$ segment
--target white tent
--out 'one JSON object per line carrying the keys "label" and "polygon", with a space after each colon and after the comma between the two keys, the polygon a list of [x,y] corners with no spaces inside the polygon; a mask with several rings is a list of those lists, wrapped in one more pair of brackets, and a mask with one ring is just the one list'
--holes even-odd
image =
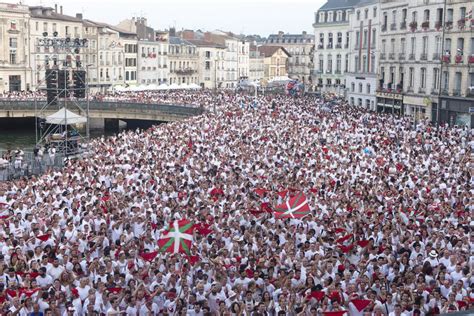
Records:
{"label": "white tent", "polygon": [[190,84],[188,88],[191,89],[201,89],[201,86],[198,85],[194,83]]}
{"label": "white tent", "polygon": [[120,92],[120,91],[124,91],[128,88],[126,88],[121,85],[117,85],[113,87],[113,90]]}
{"label": "white tent", "polygon": [[157,88],[157,90],[168,90],[169,88],[169,86],[168,85],[163,83],[164,84],[160,84]]}
{"label": "white tent", "polygon": [[180,89],[180,86],[174,83],[172,84],[168,87],[170,90]]}
{"label": "white tent", "polygon": [[179,85],[179,89],[189,89],[189,86],[185,83],[183,83]]}
{"label": "white tent", "polygon": [[64,108],[61,108],[60,110],[55,113],[51,115],[46,117],[46,121],[48,124],[63,125],[78,124],[87,122],[87,118],[86,118],[68,110]]}
{"label": "white tent", "polygon": [[155,84],[151,84],[147,86],[146,89],[146,90],[155,91],[153,90],[158,90],[158,86]]}

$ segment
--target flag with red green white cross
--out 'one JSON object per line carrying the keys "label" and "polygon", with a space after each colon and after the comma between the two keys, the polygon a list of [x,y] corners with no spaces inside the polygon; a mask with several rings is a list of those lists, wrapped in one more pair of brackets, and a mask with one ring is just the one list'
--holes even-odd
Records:
{"label": "flag with red green white cross", "polygon": [[171,223],[170,223],[168,231],[164,234],[160,240],[158,240],[158,245],[161,252],[180,253],[190,254],[190,250],[193,238],[194,225],[195,224],[187,220],[177,220]]}

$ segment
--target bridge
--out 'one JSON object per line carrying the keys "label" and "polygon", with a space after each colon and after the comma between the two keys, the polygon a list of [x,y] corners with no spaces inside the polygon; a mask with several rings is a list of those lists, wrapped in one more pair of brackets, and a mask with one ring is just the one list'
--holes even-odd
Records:
{"label": "bridge", "polygon": [[[89,101],[89,118],[94,119],[137,120],[150,121],[172,122],[183,120],[183,119],[198,115],[203,113],[203,109],[198,107],[183,105],[153,104],[149,104],[126,102]],[[0,100],[0,118],[28,118],[35,117],[35,100],[24,101],[8,100]],[[63,106],[59,105],[57,108],[50,107],[52,111],[44,111],[45,115],[51,115]],[[40,109],[46,105],[46,101],[37,101],[37,108]],[[87,105],[86,101],[79,101],[80,106],[86,110]],[[70,109],[76,106],[71,104]]]}

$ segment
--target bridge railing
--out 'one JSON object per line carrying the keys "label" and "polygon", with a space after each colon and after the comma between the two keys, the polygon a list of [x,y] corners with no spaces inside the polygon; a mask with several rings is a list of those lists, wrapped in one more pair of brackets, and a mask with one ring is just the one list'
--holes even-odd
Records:
{"label": "bridge railing", "polygon": [[57,153],[53,155],[50,155],[46,153],[42,156],[36,155],[32,152],[25,151],[21,156],[21,159],[18,159],[14,152],[0,151],[0,157],[6,158],[7,162],[0,165],[0,181],[7,181],[21,178],[22,177],[29,177],[35,175],[39,175],[50,169],[60,170],[64,165],[64,155]]}
{"label": "bridge railing", "polygon": [[[106,111],[128,111],[148,113],[151,112],[160,112],[165,114],[180,115],[184,116],[197,115],[202,113],[203,109],[199,107],[185,105],[155,104],[130,102],[102,101],[94,100],[89,102],[89,109],[93,111],[95,110]],[[26,101],[6,100],[0,100],[0,110],[16,111],[35,110],[35,102],[30,100]],[[46,101],[37,101],[37,108],[41,108],[46,105]],[[86,108],[87,104],[86,101],[80,101],[78,102],[81,107]],[[62,106],[59,103],[58,109]]]}

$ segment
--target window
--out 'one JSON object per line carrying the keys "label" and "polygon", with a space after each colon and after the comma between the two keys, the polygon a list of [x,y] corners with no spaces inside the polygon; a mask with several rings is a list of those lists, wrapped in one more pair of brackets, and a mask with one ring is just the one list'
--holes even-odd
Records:
{"label": "window", "polygon": [[441,38],[438,34],[435,38],[435,53],[437,54],[441,54]]}
{"label": "window", "polygon": [[319,23],[324,23],[325,21],[325,12],[320,12],[319,15]]}
{"label": "window", "polygon": [[360,31],[356,31],[356,34],[355,43],[356,41],[355,45],[356,49],[359,48],[360,44]]}
{"label": "window", "polygon": [[358,92],[361,93],[363,92],[363,84],[361,83],[359,83],[358,88],[359,86]]}
{"label": "window", "polygon": [[356,18],[358,22],[360,19],[360,10],[357,10],[356,15],[357,17]]}
{"label": "window", "polygon": [[427,88],[426,87],[426,68],[421,68],[420,77],[420,87],[423,89]]}
{"label": "window", "polygon": [[447,91],[449,88],[449,72],[447,71],[443,71],[442,88],[442,89]]}
{"label": "window", "polygon": [[206,58],[211,58],[211,52],[210,51],[206,51],[205,54]]}
{"label": "window", "polygon": [[462,73],[460,72],[456,72],[455,75],[455,88],[453,89],[457,90],[454,92],[458,95],[461,89],[462,77]]}
{"label": "window", "polygon": [[392,13],[392,23],[395,24],[396,22],[397,11],[395,10],[393,10]]}
{"label": "window", "polygon": [[349,63],[349,56],[350,55],[346,54],[345,59],[345,64],[344,71],[346,72],[348,71]]}
{"label": "window", "polygon": [[402,12],[402,22],[406,22],[407,18],[407,9],[403,9]]}
{"label": "window", "polygon": [[48,30],[48,23],[47,22],[43,22],[43,32],[47,32]]}
{"label": "window", "polygon": [[415,54],[416,48],[416,39],[417,38],[413,37],[411,39],[411,49],[410,53],[413,54]]}
{"label": "window", "polygon": [[52,31],[55,32],[57,31],[57,25],[58,24],[54,23],[52,25]]}
{"label": "window", "polygon": [[376,66],[375,58],[375,54],[372,54],[371,56],[370,69],[371,67],[370,71],[371,73],[375,73],[375,64]]}
{"label": "window", "polygon": [[367,47],[368,37],[368,30],[364,30],[363,37],[363,47],[365,48]]}
{"label": "window", "polygon": [[382,46],[381,50],[382,54],[385,54],[386,52],[386,41],[384,38],[382,41]]}
{"label": "window", "polygon": [[333,46],[333,35],[334,34],[330,33],[328,35],[328,48],[332,48]]}
{"label": "window", "polygon": [[414,69],[415,68],[411,67],[409,69],[409,83],[408,87],[412,89],[413,89],[414,81]]}
{"label": "window", "polygon": [[446,14],[446,22],[451,22],[452,24],[453,20],[453,9],[447,9]]}
{"label": "window", "polygon": [[337,41],[338,45],[342,45],[342,33],[340,32],[338,33],[337,34]]}
{"label": "window", "polygon": [[339,53],[336,58],[336,70],[338,73],[341,72],[341,56]]}
{"label": "window", "polygon": [[417,13],[418,12],[414,11],[412,13],[412,22],[417,22]]}
{"label": "window", "polygon": [[208,70],[211,68],[210,63],[210,61],[206,61],[205,64],[205,69]]}
{"label": "window", "polygon": [[372,85],[368,84],[366,86],[366,93],[369,94],[371,93],[371,86]]}
{"label": "window", "polygon": [[9,58],[10,64],[16,64],[17,62],[17,54],[16,50],[10,50]]}
{"label": "window", "polygon": [[355,84],[353,81],[351,84],[351,91],[354,92],[355,92]]}
{"label": "window", "polygon": [[354,61],[354,67],[356,72],[360,70],[359,57],[360,56],[356,55]]}
{"label": "window", "polygon": [[457,54],[463,55],[464,49],[464,38],[460,37],[459,37],[457,41]]}
{"label": "window", "polygon": [[376,18],[377,16],[377,7],[374,7],[373,10],[373,17]]}
{"label": "window", "polygon": [[[460,10],[460,18],[463,19],[468,19],[466,15],[466,7],[461,7]],[[471,14],[470,14],[471,16],[473,15]]]}
{"label": "window", "polygon": [[16,50],[17,46],[17,38],[10,38],[9,41],[9,47],[11,48],[15,48]]}
{"label": "window", "polygon": [[325,46],[324,45],[324,35],[325,34],[321,33],[320,34],[319,42],[321,47]]}
{"label": "window", "polygon": [[438,89],[439,85],[439,70],[438,68],[434,68],[433,73],[433,87],[434,89]]}
{"label": "window", "polygon": [[428,48],[428,37],[426,36],[424,36],[423,39],[422,45],[423,44],[422,48],[422,52],[423,54],[427,54]]}
{"label": "window", "polygon": [[35,25],[35,30],[38,31],[39,31],[39,22],[36,22]]}
{"label": "window", "polygon": [[425,21],[425,22],[430,20],[430,11],[431,10],[428,9],[424,10],[423,19],[424,17],[423,21]]}
{"label": "window", "polygon": [[371,46],[374,47],[376,46],[376,28],[372,29],[372,31]]}
{"label": "window", "polygon": [[406,50],[406,40],[407,39],[403,38],[401,40],[401,53],[404,54],[405,54]]}
{"label": "window", "polygon": [[391,39],[391,42],[390,53],[394,54],[395,52],[395,39]]}
{"label": "window", "polygon": [[324,57],[321,53],[319,56],[319,71],[322,72],[324,71]]}
{"label": "window", "polygon": [[444,54],[449,55],[451,54],[451,40],[450,38],[446,38],[445,41]]}
{"label": "window", "polygon": [[332,73],[332,65],[333,67],[332,63],[333,63],[332,59],[332,55],[329,54],[328,57],[328,69],[327,69],[329,73]]}
{"label": "window", "polygon": [[368,19],[368,11],[370,10],[366,9],[365,8],[364,14],[364,18],[367,19]]}
{"label": "window", "polygon": [[362,70],[363,72],[367,72],[367,65],[368,67],[367,62],[367,57],[365,54],[363,57],[363,64],[362,68],[363,66]]}
{"label": "window", "polygon": [[333,12],[328,12],[328,21],[326,22],[333,22]]}
{"label": "window", "polygon": [[350,33],[348,32],[346,32],[346,43],[345,41],[346,45],[345,43],[346,49],[349,45],[350,39]]}

